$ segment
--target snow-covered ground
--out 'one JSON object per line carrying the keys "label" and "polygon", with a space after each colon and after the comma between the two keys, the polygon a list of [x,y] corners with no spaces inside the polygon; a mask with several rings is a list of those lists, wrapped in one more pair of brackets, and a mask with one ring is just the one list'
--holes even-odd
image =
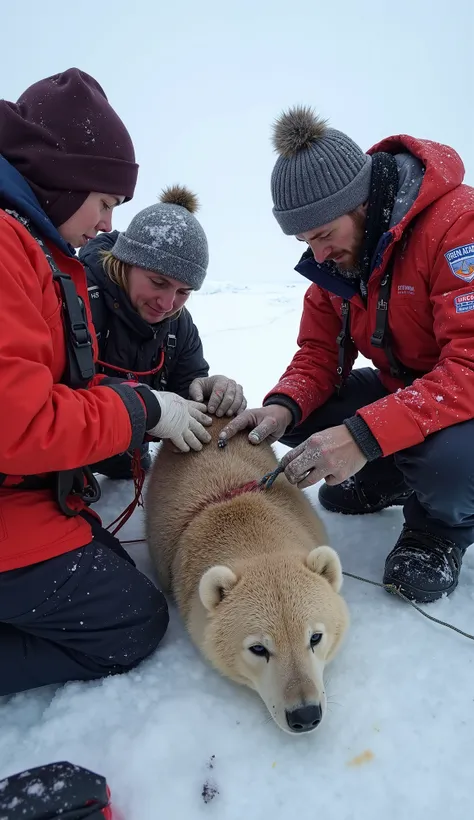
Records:
{"label": "snow-covered ground", "polygon": [[[287,820],[292,816],[307,820],[368,820],[418,818],[464,820],[472,816],[472,790],[474,710],[474,658],[472,641],[425,619],[409,605],[372,586],[346,578],[344,588],[353,621],[341,653],[329,667],[326,680],[331,709],[320,730],[310,736],[288,737],[272,722],[258,696],[223,679],[199,658],[172,607],[170,630],[154,656],[128,675],[94,683],[73,683],[0,699],[0,777],[43,763],[66,759],[106,775],[116,804],[128,820],[191,820],[208,817],[223,820]],[[250,406],[259,405],[265,392],[273,385],[294,352],[305,284],[297,278],[289,285],[207,283],[189,306],[202,334],[211,371],[229,374],[243,383]],[[380,581],[384,559],[396,539],[402,522],[400,508],[363,518],[347,518],[322,512],[333,546],[340,552],[344,569]],[[474,548],[466,557],[460,586],[453,596],[427,608],[430,613],[472,632],[474,605]],[[131,484],[104,481],[99,509],[106,525],[132,500]],[[142,510],[138,510],[120,533],[125,540],[142,537]],[[141,568],[152,576],[144,545],[129,548]],[[316,486],[306,491],[319,511]]]}

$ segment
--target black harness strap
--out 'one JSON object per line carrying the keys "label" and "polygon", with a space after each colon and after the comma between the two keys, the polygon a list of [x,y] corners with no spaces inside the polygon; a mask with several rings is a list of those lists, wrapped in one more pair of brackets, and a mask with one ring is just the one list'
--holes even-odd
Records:
{"label": "black harness strap", "polygon": [[69,275],[60,271],[50,251],[34,228],[22,220],[22,222],[40,246],[47,259],[52,271],[54,281],[58,283],[61,296],[66,339],[66,347],[68,359],[67,368],[64,378],[65,383],[73,389],[85,388],[95,373],[95,367],[93,355],[92,338],[88,328],[87,317],[84,302],[78,294],[73,281]]}
{"label": "black harness strap", "polygon": [[406,367],[398,360],[393,351],[391,343],[391,334],[388,321],[388,310],[390,297],[393,268],[393,262],[390,262],[384,275],[381,281],[376,312],[376,327],[374,332],[371,337],[371,343],[375,348],[383,349],[389,362],[391,375],[403,381],[407,387],[419,373]]}
{"label": "black harness strap", "polygon": [[95,370],[92,349],[92,338],[88,328],[87,319],[83,300],[79,297],[71,277],[53,268],[53,278],[58,282],[62,299],[68,357],[68,371],[66,377],[68,384],[75,389],[86,386],[94,376]]}
{"label": "black harness strap", "polygon": [[350,302],[344,298],[341,305],[341,309],[342,325],[341,330],[337,337],[338,353],[338,362],[337,373],[339,377],[339,380],[336,386],[337,393],[339,393],[343,385],[347,350],[351,342],[350,327]]}
{"label": "black harness strap", "polygon": [[[405,367],[396,357],[391,346],[391,336],[388,319],[388,311],[393,271],[393,263],[391,259],[382,278],[380,285],[376,311],[376,325],[375,330],[371,337],[371,344],[378,349],[383,349],[387,357],[390,367],[390,372],[393,377],[402,380],[407,387],[415,378],[419,377],[421,373]],[[347,348],[351,340],[350,331],[350,304],[348,300],[343,300],[341,307],[342,327],[337,339],[338,348],[338,363],[337,372],[340,379],[335,389],[339,394],[344,381],[344,371]]]}
{"label": "black harness strap", "polygon": [[159,386],[161,390],[165,390],[167,384],[169,373],[170,364],[175,354],[177,343],[177,339],[176,334],[168,332],[164,347],[164,363],[160,375]]}

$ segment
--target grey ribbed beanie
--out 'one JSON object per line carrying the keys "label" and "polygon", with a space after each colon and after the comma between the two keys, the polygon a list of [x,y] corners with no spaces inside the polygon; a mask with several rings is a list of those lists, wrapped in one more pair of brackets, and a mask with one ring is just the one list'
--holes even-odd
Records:
{"label": "grey ribbed beanie", "polygon": [[201,225],[193,214],[198,207],[197,197],[187,189],[176,185],[165,190],[160,197],[160,202],[141,211],[134,217],[125,232],[120,233],[111,250],[112,255],[127,264],[162,273],[180,281],[196,290],[200,289],[206,276],[209,259],[207,238]]}
{"label": "grey ribbed beanie", "polygon": [[282,114],[274,124],[273,145],[279,156],[272,172],[271,188],[274,205],[273,213],[284,233],[288,235],[296,235],[328,223],[353,210],[367,200],[369,194],[372,162],[370,156],[362,152],[359,146],[343,133],[330,127],[308,107],[297,106]]}

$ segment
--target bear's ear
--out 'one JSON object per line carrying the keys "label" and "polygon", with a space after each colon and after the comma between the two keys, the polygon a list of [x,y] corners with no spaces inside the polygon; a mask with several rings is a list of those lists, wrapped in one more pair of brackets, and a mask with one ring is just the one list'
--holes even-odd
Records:
{"label": "bear's ear", "polygon": [[309,569],[325,578],[336,592],[339,592],[342,586],[343,578],[340,560],[335,550],[328,546],[321,546],[313,549],[307,557],[306,562]]}
{"label": "bear's ear", "polygon": [[212,612],[224,598],[229,591],[234,587],[238,580],[237,576],[229,567],[225,566],[216,565],[207,570],[201,578],[199,585],[199,593],[200,599],[203,605],[208,611]]}

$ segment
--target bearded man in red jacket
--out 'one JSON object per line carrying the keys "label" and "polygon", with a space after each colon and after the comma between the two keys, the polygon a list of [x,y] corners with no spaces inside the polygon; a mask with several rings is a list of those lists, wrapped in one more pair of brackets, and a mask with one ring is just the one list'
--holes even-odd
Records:
{"label": "bearded man in red jacket", "polygon": [[[303,489],[323,479],[318,498],[325,509],[346,514],[365,514],[403,503],[405,520],[399,539],[386,559],[383,582],[394,585],[413,601],[428,603],[456,589],[464,553],[474,539],[474,189],[463,184],[464,166],[456,152],[447,146],[405,135],[389,137],[365,153],[345,134],[330,127],[309,108],[297,107],[283,114],[275,124],[274,143],[278,156],[272,175],[273,213],[283,232],[309,245],[295,269],[312,282],[305,296],[296,353],[275,387],[264,398],[263,407],[247,411],[230,422],[221,435],[228,438],[248,426],[250,441],[279,440],[293,448],[282,458],[287,478]],[[353,368],[358,353],[372,361],[374,367]]]}

